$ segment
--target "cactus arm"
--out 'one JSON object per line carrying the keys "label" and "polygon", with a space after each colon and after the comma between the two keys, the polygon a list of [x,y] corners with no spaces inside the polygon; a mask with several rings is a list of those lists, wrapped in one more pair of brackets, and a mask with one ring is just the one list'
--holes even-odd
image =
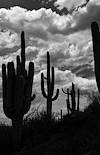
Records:
{"label": "cactus arm", "polygon": [[92,36],[93,46],[94,59],[95,69],[96,80],[99,91],[100,93],[100,33],[98,24],[95,22],[94,21],[91,25]]}
{"label": "cactus arm", "polygon": [[54,90],[54,78],[55,80],[54,71],[54,67],[52,67],[51,72],[52,70],[52,75],[50,84],[51,92],[51,98],[53,96]]}
{"label": "cactus arm", "polygon": [[2,81],[3,95],[3,102],[5,107],[6,101],[6,95],[7,91],[6,93],[7,89],[7,85],[6,81],[7,81],[6,69],[6,65],[4,64],[2,64]]}
{"label": "cactus arm", "polygon": [[73,82],[72,83],[72,89],[73,93],[75,90],[75,86]]}
{"label": "cactus arm", "polygon": [[45,92],[44,83],[44,76],[42,72],[41,74],[41,86],[42,94],[46,99],[47,97],[47,96]]}
{"label": "cactus arm", "polygon": [[3,109],[5,114],[8,118],[12,118],[12,115],[14,111],[13,102],[14,92],[12,91],[13,85],[15,81],[15,73],[14,64],[13,62],[9,62],[7,66],[7,75],[6,72],[6,65],[3,64],[2,67],[2,72],[3,86],[2,84],[3,88]]}
{"label": "cactus arm", "polygon": [[34,93],[31,97],[31,101],[33,101],[35,99],[36,95]]}
{"label": "cactus arm", "polygon": [[[29,65],[29,67],[27,79],[25,89],[25,97],[24,106],[22,112],[24,114],[26,114],[29,110],[31,105],[31,101],[32,89],[33,82],[34,72],[34,63],[30,62]],[[35,98],[35,94],[33,97]]]}
{"label": "cactus arm", "polygon": [[62,108],[60,112],[61,114],[61,123],[63,119],[63,113]]}
{"label": "cactus arm", "polygon": [[69,116],[70,105],[69,94],[70,96],[69,89],[67,87],[67,101],[66,99],[67,103],[67,110]]}
{"label": "cactus arm", "polygon": [[69,101],[69,97],[70,93],[68,87],[67,90],[67,97]]}
{"label": "cactus arm", "polygon": [[21,66],[20,57],[18,55],[16,59],[17,64],[15,65],[17,65],[16,68],[16,74],[19,75],[21,74]]}
{"label": "cactus arm", "polygon": [[95,22],[94,21],[91,25],[92,34],[93,46],[94,56],[94,60],[96,60],[95,63],[98,64],[100,60],[100,51],[99,53],[100,49],[100,34],[98,24]]}
{"label": "cactus arm", "polygon": [[29,64],[29,69],[27,79],[27,83],[29,83],[29,87],[31,88],[30,92],[31,94],[33,81],[34,75],[34,64],[35,63],[31,62]]}
{"label": "cactus arm", "polygon": [[78,96],[77,101],[77,111],[79,111],[79,107],[80,99],[80,90],[78,88],[78,94],[77,98]]}
{"label": "cactus arm", "polygon": [[67,91],[66,93],[62,87],[62,92],[65,94],[67,94]]}
{"label": "cactus arm", "polygon": [[70,91],[71,95],[71,105],[70,109],[72,112],[73,106],[73,91],[72,90]]}
{"label": "cactus arm", "polygon": [[7,79],[6,66],[4,63],[2,66],[2,81],[3,95],[3,109],[6,116],[9,117],[9,115],[7,107]]}
{"label": "cactus arm", "polygon": [[25,40],[24,31],[22,31],[21,36],[21,62],[22,72],[24,75],[25,69]]}
{"label": "cactus arm", "polygon": [[59,89],[57,89],[56,94],[52,99],[52,101],[56,100],[58,98],[59,94]]}
{"label": "cactus arm", "polygon": [[47,80],[47,77],[43,76],[44,79]]}

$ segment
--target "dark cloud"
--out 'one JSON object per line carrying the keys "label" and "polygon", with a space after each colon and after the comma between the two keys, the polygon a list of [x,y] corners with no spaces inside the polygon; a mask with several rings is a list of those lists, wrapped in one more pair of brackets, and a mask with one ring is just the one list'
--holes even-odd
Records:
{"label": "dark cloud", "polygon": [[2,0],[4,1],[0,1],[0,8],[5,8],[9,9],[10,7],[19,6],[23,8],[25,8],[29,10],[33,10],[33,9],[37,10],[41,8],[46,8],[46,9],[50,8],[57,13],[61,15],[65,13],[67,14],[68,12],[68,10],[66,9],[59,10],[54,4],[57,0],[50,0],[52,1],[46,0],[27,0],[29,1],[25,0]]}

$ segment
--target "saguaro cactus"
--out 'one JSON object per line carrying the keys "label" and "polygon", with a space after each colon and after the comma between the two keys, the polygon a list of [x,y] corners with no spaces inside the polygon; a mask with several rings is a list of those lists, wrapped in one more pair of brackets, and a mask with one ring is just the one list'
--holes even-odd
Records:
{"label": "saguaro cactus", "polygon": [[63,119],[63,112],[61,108],[60,112],[61,116],[60,120],[61,118],[61,123]]}
{"label": "saguaro cactus", "polygon": [[80,89],[78,87],[78,91],[77,100],[77,111],[81,110],[79,109],[80,99]]}
{"label": "saguaro cactus", "polygon": [[[50,68],[50,56],[48,51],[47,54],[47,78],[46,76],[45,78],[43,73],[41,73],[41,86],[42,94],[47,100],[47,114],[48,120],[51,120],[52,112],[52,101],[56,100],[58,97],[59,93],[59,89],[58,88],[56,94],[53,98],[54,88],[54,78],[55,80],[54,75],[54,67]],[[45,92],[44,81],[45,79],[47,82],[47,93]],[[51,68],[51,72],[50,70]]]}
{"label": "saguaro cactus", "polygon": [[72,85],[71,95],[72,105],[72,109],[71,107],[72,112],[74,112],[76,108],[76,104],[75,93],[75,86],[72,82]]}
{"label": "saguaro cactus", "polygon": [[[62,88],[62,92],[65,94],[67,94],[67,100],[66,98],[67,107],[68,115],[70,110],[72,114],[73,113],[76,111],[79,111],[79,107],[80,95],[80,91],[78,88],[77,95],[77,104],[76,101],[76,97],[75,86],[73,82],[72,84],[72,88],[70,92],[68,88],[67,91],[63,91],[65,90]],[[71,96],[71,100],[70,102],[70,98]],[[69,98],[69,96],[70,96],[70,97]]]}
{"label": "saguaro cactus", "polygon": [[62,87],[62,92],[67,95],[66,103],[67,105],[67,112],[69,116],[70,110],[70,93],[68,88],[67,87],[67,91],[66,93]]}
{"label": "saguaro cactus", "polygon": [[15,70],[14,63],[12,62],[8,62],[7,65],[7,67],[4,63],[2,66],[2,80],[3,98],[3,109],[6,116],[12,120],[12,126],[13,130],[12,135],[12,141],[14,145],[14,147],[17,151],[20,147],[21,141],[22,123],[24,114],[25,114],[29,111],[31,103],[31,102],[35,97],[35,93],[32,97],[32,89],[34,73],[34,63],[32,62],[29,63],[29,67],[28,72],[25,68],[25,43],[24,32],[22,32],[21,35],[21,60],[19,56],[17,56],[16,65],[17,65]]}
{"label": "saguaro cactus", "polygon": [[92,36],[93,46],[94,60],[95,73],[96,77],[97,86],[100,93],[100,33],[98,24],[95,22],[94,21],[91,25]]}

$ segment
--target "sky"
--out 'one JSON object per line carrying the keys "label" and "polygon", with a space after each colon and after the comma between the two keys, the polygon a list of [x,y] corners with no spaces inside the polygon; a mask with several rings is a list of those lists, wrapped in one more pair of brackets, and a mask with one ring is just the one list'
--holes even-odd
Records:
{"label": "sky", "polygon": [[[90,1],[82,0],[50,0],[46,1],[41,0],[41,6],[40,3],[36,3],[36,9],[35,6],[32,10],[32,0],[29,0],[29,7],[24,0],[20,1],[20,5],[17,4],[17,1],[5,1],[3,2],[0,1],[1,6],[0,11],[0,59],[1,63],[0,64],[0,97],[2,97],[2,78],[1,69],[2,63],[6,63],[9,61],[15,61],[18,54],[20,54],[20,37],[21,31],[25,31],[26,47],[26,68],[28,68],[29,61],[34,62],[35,68],[35,72],[33,90],[36,94],[36,98],[33,103],[33,105],[37,103],[45,102],[45,100],[42,96],[41,92],[40,83],[41,73],[46,74],[46,54],[48,50],[51,57],[51,66],[53,65],[55,68],[55,92],[58,87],[60,90],[60,94],[57,100],[60,103],[63,99],[63,103],[65,103],[66,96],[61,92],[61,88],[65,89],[71,86],[71,83],[74,82],[76,86],[76,88],[80,88],[81,92],[84,94],[91,91],[97,91],[96,81],[95,80],[94,67],[93,52],[91,32],[91,22],[97,21],[100,26],[100,0],[88,0]],[[50,5],[52,7],[46,7]],[[34,4],[35,4],[34,0],[33,0]]]}

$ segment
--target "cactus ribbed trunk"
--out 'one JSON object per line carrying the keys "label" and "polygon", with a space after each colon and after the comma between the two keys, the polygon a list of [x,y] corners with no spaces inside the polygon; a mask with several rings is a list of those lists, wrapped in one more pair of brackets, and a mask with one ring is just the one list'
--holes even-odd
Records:
{"label": "cactus ribbed trunk", "polygon": [[49,122],[51,120],[52,114],[52,100],[48,98],[47,99],[47,115]]}
{"label": "cactus ribbed trunk", "polygon": [[13,144],[14,151],[19,151],[20,149],[22,137],[22,126],[23,118],[21,118],[17,120],[16,119],[12,119],[12,146]]}

